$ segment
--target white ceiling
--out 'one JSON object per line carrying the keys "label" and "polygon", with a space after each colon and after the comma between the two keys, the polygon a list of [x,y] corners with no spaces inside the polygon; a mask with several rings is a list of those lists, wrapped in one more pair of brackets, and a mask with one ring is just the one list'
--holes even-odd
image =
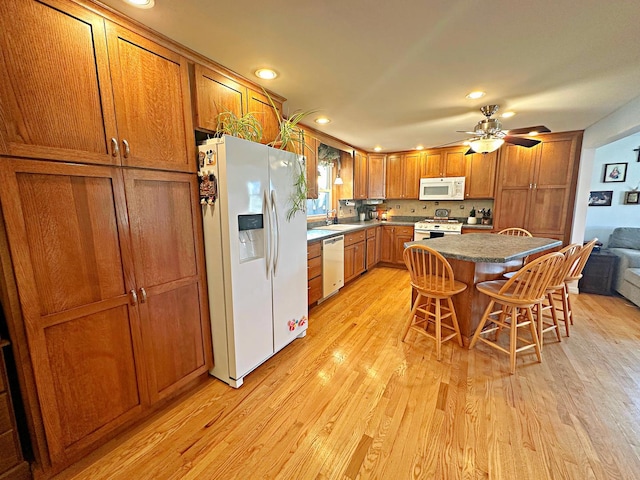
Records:
{"label": "white ceiling", "polygon": [[[101,1],[209,58],[287,98],[285,114],[300,109],[316,109],[333,120],[327,127],[313,126],[349,144],[369,151],[379,144],[386,151],[410,150],[419,144],[430,147],[465,139],[455,130],[469,130],[483,117],[477,108],[490,103],[500,104],[500,111],[515,110],[518,115],[502,121],[505,129],[544,124],[553,131],[583,130],[640,94],[640,0],[629,0],[398,0],[394,2],[363,0],[261,0],[257,1],[155,0],[155,8],[143,10],[130,7],[121,0]],[[281,76],[269,82],[254,78],[253,71],[266,65],[277,70]],[[486,90],[487,96],[479,100],[467,100],[464,95],[473,90]]]}

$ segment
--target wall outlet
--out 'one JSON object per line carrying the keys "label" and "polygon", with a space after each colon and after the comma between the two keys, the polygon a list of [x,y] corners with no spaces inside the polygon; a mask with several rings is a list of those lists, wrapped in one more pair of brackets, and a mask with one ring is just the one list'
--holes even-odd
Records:
{"label": "wall outlet", "polygon": [[400,205],[396,205],[395,207],[396,209],[400,209],[402,207]]}
{"label": "wall outlet", "polygon": [[411,209],[410,210],[411,213],[415,213],[415,209],[413,208]]}
{"label": "wall outlet", "polygon": [[459,208],[463,210],[465,209],[465,206],[464,205],[460,205],[460,207]]}

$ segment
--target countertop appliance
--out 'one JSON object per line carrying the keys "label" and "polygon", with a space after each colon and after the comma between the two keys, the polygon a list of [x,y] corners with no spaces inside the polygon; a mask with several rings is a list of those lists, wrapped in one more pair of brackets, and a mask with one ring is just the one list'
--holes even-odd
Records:
{"label": "countertop appliance", "polygon": [[300,167],[294,164],[300,161],[297,155],[260,144],[224,135],[221,139],[211,139],[199,148],[200,169],[199,174],[203,183],[216,185],[217,201],[204,202],[203,212],[205,251],[215,367],[209,373],[235,388],[241,386],[246,375],[296,338],[305,337],[308,321],[307,290],[307,261],[306,216],[299,212],[290,220],[286,220],[295,174]]}
{"label": "countertop appliance", "polygon": [[338,292],[339,289],[344,286],[344,235],[338,236],[323,240],[322,270],[323,288],[323,299]]}
{"label": "countertop appliance", "polygon": [[465,188],[465,177],[439,177],[435,178],[421,178],[419,188],[419,200],[430,200],[434,201],[445,200],[463,200]]}
{"label": "countertop appliance", "polygon": [[435,216],[415,223],[414,228],[414,241],[436,238],[451,235],[461,235],[462,223],[454,219],[450,219],[449,216],[450,211],[447,209],[436,209]]}

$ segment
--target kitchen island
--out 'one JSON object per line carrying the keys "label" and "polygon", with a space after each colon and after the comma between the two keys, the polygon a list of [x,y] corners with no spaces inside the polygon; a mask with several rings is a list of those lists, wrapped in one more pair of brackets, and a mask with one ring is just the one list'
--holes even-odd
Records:
{"label": "kitchen island", "polygon": [[[530,255],[549,251],[562,245],[560,240],[538,237],[520,237],[505,235],[479,233],[471,235],[454,235],[408,243],[404,245],[424,244],[442,254],[450,262],[456,280],[466,283],[468,289],[453,297],[453,301],[465,345],[467,345],[474,333],[489,302],[489,298],[478,291],[474,286],[478,283],[490,280],[500,279],[505,272],[517,270],[522,266],[523,259]],[[412,303],[416,297],[415,289],[412,293]]]}

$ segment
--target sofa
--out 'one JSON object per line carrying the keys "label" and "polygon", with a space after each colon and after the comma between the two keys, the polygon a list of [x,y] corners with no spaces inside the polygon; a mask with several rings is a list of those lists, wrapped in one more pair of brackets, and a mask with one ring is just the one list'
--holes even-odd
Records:
{"label": "sofa", "polygon": [[615,228],[610,237],[607,247],[609,251],[619,257],[618,267],[614,277],[614,289],[636,305],[640,307],[640,228],[625,227]]}

